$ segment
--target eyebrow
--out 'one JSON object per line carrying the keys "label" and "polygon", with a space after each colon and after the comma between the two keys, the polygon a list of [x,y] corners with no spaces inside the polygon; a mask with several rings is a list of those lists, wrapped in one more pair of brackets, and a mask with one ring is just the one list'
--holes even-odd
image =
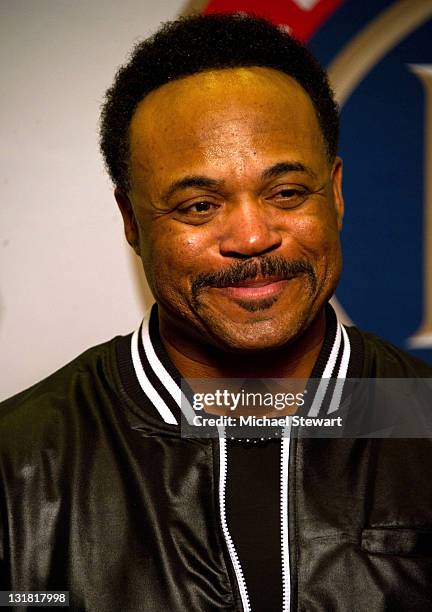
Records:
{"label": "eyebrow", "polygon": [[266,169],[262,174],[262,178],[267,179],[277,178],[282,175],[291,172],[302,172],[306,173],[315,178],[317,174],[309,167],[300,162],[292,161],[283,161],[276,164]]}
{"label": "eyebrow", "polygon": [[197,187],[215,189],[222,184],[222,181],[215,180],[205,176],[197,175],[190,175],[176,181],[171,184],[167,190],[162,196],[162,199],[166,201],[176,193],[181,190],[189,188]]}
{"label": "eyebrow", "polygon": [[[189,175],[172,183],[167,190],[163,193],[162,198],[166,202],[176,193],[182,190],[195,187],[202,188],[216,189],[222,185],[224,181],[219,181],[203,175]],[[300,162],[290,161],[283,161],[275,164],[262,172],[261,178],[266,179],[276,178],[290,172],[303,172],[308,174],[313,177],[316,177],[315,172],[309,167]]]}

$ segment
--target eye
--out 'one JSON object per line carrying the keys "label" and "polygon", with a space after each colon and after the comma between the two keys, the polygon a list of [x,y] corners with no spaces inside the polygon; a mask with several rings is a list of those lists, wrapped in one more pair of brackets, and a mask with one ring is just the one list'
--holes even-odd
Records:
{"label": "eye", "polygon": [[293,208],[303,203],[309,195],[309,191],[305,188],[300,186],[277,186],[272,192],[268,198],[283,208]]}
{"label": "eye", "polygon": [[191,202],[186,202],[177,208],[176,213],[178,219],[186,223],[195,224],[205,223],[214,217],[220,205],[209,200],[198,200]]}
{"label": "eye", "polygon": [[278,194],[281,198],[282,197],[288,198],[293,197],[300,195],[304,193],[302,190],[297,189],[287,189],[289,188],[281,190]]}
{"label": "eye", "polygon": [[206,201],[202,201],[192,204],[185,209],[182,209],[191,212],[203,213],[207,212],[212,209],[214,205],[210,202]]}

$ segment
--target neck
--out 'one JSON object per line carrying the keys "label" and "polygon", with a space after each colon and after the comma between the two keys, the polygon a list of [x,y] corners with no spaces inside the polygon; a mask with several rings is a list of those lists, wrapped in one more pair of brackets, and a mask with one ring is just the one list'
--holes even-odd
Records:
{"label": "neck", "polygon": [[244,352],[242,354],[226,352],[214,347],[200,343],[180,333],[173,333],[172,327],[162,315],[159,322],[161,338],[169,357],[184,378],[308,378],[311,374],[324,340],[326,328],[326,322],[325,309],[322,309],[312,323],[298,338],[286,345],[273,350],[251,354]]}

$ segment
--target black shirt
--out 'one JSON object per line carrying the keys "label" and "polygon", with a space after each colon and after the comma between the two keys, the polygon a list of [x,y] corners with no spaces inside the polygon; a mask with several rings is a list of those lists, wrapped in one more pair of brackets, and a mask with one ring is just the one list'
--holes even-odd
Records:
{"label": "black shirt", "polygon": [[227,441],[228,467],[226,504],[228,524],[241,564],[253,612],[279,612],[282,608],[281,526],[280,480],[281,460],[281,443],[279,439],[267,440],[263,446],[246,446],[240,442]]}

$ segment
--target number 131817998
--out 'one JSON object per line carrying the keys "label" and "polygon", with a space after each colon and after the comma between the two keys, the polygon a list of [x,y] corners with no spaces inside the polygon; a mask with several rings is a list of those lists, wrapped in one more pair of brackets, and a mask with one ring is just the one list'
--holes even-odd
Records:
{"label": "number 131817998", "polygon": [[36,606],[34,607],[43,606],[69,606],[69,591],[0,591],[0,606]]}

